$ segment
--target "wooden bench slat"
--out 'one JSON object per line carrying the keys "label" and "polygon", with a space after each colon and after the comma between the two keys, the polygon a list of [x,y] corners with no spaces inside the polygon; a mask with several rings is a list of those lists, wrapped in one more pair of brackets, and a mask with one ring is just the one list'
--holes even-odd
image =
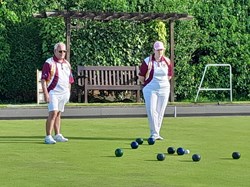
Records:
{"label": "wooden bench slat", "polygon": [[116,74],[116,81],[117,85],[120,85],[120,83],[119,80],[120,82],[119,78],[120,76],[118,71]]}
{"label": "wooden bench slat", "polygon": [[97,86],[88,86],[88,90],[112,90],[110,91],[115,90],[135,90],[140,89],[140,86],[134,86],[124,85],[123,87],[119,87],[110,85],[106,85],[102,86],[104,85],[100,86],[96,85]]}

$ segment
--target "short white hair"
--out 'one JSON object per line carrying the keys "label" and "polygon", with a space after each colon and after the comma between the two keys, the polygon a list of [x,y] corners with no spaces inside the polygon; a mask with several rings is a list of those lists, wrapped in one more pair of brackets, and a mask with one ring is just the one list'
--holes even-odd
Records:
{"label": "short white hair", "polygon": [[58,47],[58,46],[62,45],[66,46],[63,42],[59,42],[54,45],[54,49],[55,51]]}

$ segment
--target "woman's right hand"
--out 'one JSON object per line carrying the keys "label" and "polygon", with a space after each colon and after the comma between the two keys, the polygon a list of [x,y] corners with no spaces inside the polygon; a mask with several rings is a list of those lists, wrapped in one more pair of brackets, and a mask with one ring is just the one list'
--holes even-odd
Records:
{"label": "woman's right hand", "polygon": [[49,94],[48,93],[44,93],[44,99],[46,103],[49,103]]}

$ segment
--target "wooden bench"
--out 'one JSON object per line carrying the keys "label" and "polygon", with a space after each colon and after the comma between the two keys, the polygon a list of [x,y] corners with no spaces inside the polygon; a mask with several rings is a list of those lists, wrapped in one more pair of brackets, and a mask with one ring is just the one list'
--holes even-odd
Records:
{"label": "wooden bench", "polygon": [[116,90],[125,91],[136,91],[136,101],[139,102],[140,100],[140,93],[141,87],[139,81],[137,77],[139,72],[139,68],[136,66],[79,66],[77,67],[78,77],[78,87],[81,88],[82,92],[83,93],[79,95],[84,95],[84,102],[88,104],[88,94],[90,90],[103,90],[118,91]]}

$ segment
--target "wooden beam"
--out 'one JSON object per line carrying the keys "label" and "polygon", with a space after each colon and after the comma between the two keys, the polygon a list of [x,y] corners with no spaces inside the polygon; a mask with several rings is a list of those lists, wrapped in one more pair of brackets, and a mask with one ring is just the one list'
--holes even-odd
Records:
{"label": "wooden beam", "polygon": [[175,65],[174,60],[174,42],[175,44],[174,39],[174,20],[170,20],[169,23],[169,31],[170,35],[169,39],[170,49],[170,59],[173,66],[173,76],[170,82],[170,102],[174,102],[175,98],[174,91],[175,84],[174,77],[175,79],[174,68]]}
{"label": "wooden beam", "polygon": [[70,61],[70,49],[71,33],[71,18],[68,16],[64,18],[66,29],[66,45],[67,53],[66,58],[69,63]]}
{"label": "wooden beam", "polygon": [[38,18],[59,17],[68,17],[80,19],[84,19],[100,21],[108,21],[116,19],[120,20],[135,21],[147,21],[156,20],[167,21],[171,19],[174,20],[178,20],[182,19],[183,20],[187,18],[189,19],[192,17],[185,13],[142,13],[134,12],[130,13],[120,12],[99,12],[79,11],[48,11],[46,12],[45,12],[33,14],[34,17]]}

